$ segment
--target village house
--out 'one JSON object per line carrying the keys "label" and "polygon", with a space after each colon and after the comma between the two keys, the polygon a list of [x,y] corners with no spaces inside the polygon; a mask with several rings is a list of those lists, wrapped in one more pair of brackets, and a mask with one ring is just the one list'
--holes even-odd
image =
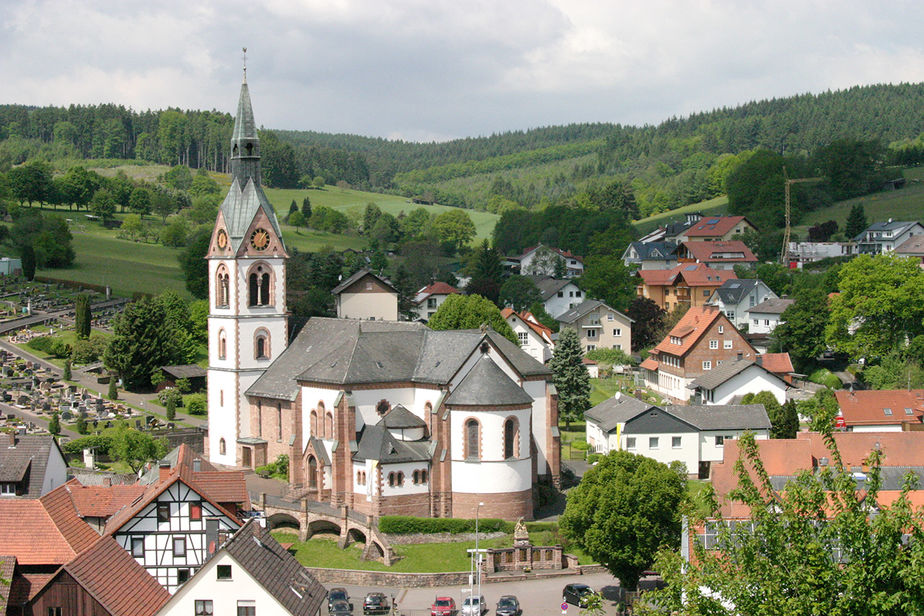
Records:
{"label": "village house", "polygon": [[552,317],[556,318],[584,301],[585,295],[573,280],[567,279],[560,280],[549,277],[532,277],[541,295],[545,311]]}
{"label": "village house", "polygon": [[835,394],[839,409],[837,423],[845,429],[852,432],[879,432],[924,431],[922,420],[924,416],[924,389],[914,390],[837,390]]}
{"label": "village house", "polygon": [[895,253],[900,256],[905,257],[911,257],[918,261],[921,268],[924,269],[924,234],[919,234],[909,238],[895,248]]}
{"label": "village house", "polygon": [[747,394],[755,394],[765,391],[771,392],[781,405],[786,401],[787,382],[781,377],[766,368],[763,364],[763,355],[757,355],[752,359],[737,359],[725,362],[693,379],[687,388],[693,391],[691,400],[693,404],[716,405],[733,404],[740,401]]}
{"label": "village house", "polygon": [[675,237],[665,239],[675,239],[679,242],[694,241],[700,241],[723,242],[732,241],[734,237],[742,234],[749,230],[754,232],[758,231],[755,226],[743,216],[713,216],[701,218],[697,221],[678,233]]}
{"label": "village house", "polygon": [[53,435],[0,433],[0,497],[16,497],[39,498],[66,482],[67,472],[67,465],[62,451]]}
{"label": "village house", "polygon": [[326,589],[284,548],[255,520],[250,520],[216,550],[203,565],[157,612],[158,616],[186,616],[230,614],[257,616],[267,615],[292,616],[318,616],[327,595]]}
{"label": "village house", "polygon": [[795,264],[797,268],[801,268],[807,263],[811,263],[828,258],[835,258],[847,256],[854,254],[855,246],[854,242],[790,242],[788,246],[788,260],[790,264]]}
{"label": "village house", "polygon": [[858,254],[869,254],[873,255],[889,253],[912,237],[924,234],[924,225],[915,221],[895,221],[890,218],[886,221],[874,223],[854,238]]}
{"label": "village house", "polygon": [[679,245],[676,252],[679,263],[702,263],[715,270],[732,270],[736,264],[751,267],[757,263],[757,258],[743,242],[739,241],[686,241]]}
{"label": "village house", "polygon": [[796,301],[788,298],[768,297],[765,300],[745,310],[747,316],[746,321],[749,334],[771,334],[782,321],[781,316],[784,311]]}
{"label": "village house", "polygon": [[438,281],[419,289],[412,301],[414,311],[417,319],[426,322],[433,316],[442,304],[450,295],[461,293],[458,289],[444,282]]}
{"label": "village house", "polygon": [[562,328],[567,327],[573,328],[577,333],[584,353],[597,349],[620,349],[629,352],[631,348],[631,329],[633,320],[602,302],[598,300],[586,300],[570,310],[559,316],[558,320]]}
{"label": "village house", "polygon": [[716,290],[704,305],[717,306],[739,330],[747,328],[748,322],[747,310],[752,308],[768,299],[774,299],[778,296],[764,283],[757,279],[732,279],[726,281]]}
{"label": "village house", "polygon": [[692,307],[703,306],[712,296],[714,292],[728,280],[738,278],[731,270],[714,270],[703,264],[687,264],[678,265],[668,270],[641,270],[635,273],[639,280],[637,290],[638,296],[650,299],[667,312],[681,305]]}
{"label": "village house", "polygon": [[689,386],[696,378],[733,361],[755,359],[757,352],[738,331],[718,308],[710,306],[697,306],[689,309],[677,324],[659,344],[651,350],[649,357],[640,366],[647,386],[674,401],[684,403],[690,399],[692,392]]}
{"label": "village house", "polygon": [[643,402],[630,396],[619,393],[586,411],[587,440],[593,451],[604,454],[614,450],[623,450],[649,457],[665,464],[680,462],[684,464],[689,474],[703,478],[709,478],[710,464],[723,460],[724,443],[739,438],[744,431],[752,431],[757,439],[769,439],[770,422],[763,405],[673,406],[661,407]]}
{"label": "village house", "polygon": [[541,244],[528,248],[518,257],[509,258],[508,262],[518,265],[520,275],[541,276],[556,276],[556,270],[560,271],[568,278],[578,277],[583,274],[584,269],[583,258],[572,254],[568,251],[553,247],[548,247]]}
{"label": "village house", "polygon": [[391,282],[367,268],[363,268],[336,286],[331,292],[335,296],[337,318],[345,318],[398,321],[398,294]]}
{"label": "village house", "polygon": [[540,323],[531,312],[518,313],[510,308],[505,308],[500,312],[504,318],[514,331],[517,336],[521,348],[539,362],[544,363],[551,359],[554,347],[553,337],[554,333],[550,328]]}
{"label": "village house", "polygon": [[649,242],[637,241],[629,244],[622,256],[624,264],[628,267],[636,266],[642,270],[668,270],[678,265],[677,244],[671,241],[653,241]]}

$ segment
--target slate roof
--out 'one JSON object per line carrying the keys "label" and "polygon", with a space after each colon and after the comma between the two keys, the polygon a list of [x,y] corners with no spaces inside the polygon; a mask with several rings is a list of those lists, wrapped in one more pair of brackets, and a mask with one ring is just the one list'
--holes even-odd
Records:
{"label": "slate roof", "polygon": [[207,376],[207,371],[200,366],[196,365],[175,365],[173,366],[163,366],[161,370],[177,378],[203,378]]}
{"label": "slate roof", "polygon": [[894,249],[894,252],[901,255],[905,255],[920,256],[924,255],[924,234],[918,234],[910,237],[900,245]]}
{"label": "slate roof", "polygon": [[780,314],[795,302],[795,299],[783,298],[770,298],[750,308],[746,312],[752,314],[756,313],[765,314]]}
{"label": "slate roof", "polygon": [[763,366],[757,364],[754,360],[744,359],[726,362],[724,364],[706,372],[694,379],[687,387],[690,389],[695,389],[700,388],[708,390],[712,390],[726,382],[735,376],[754,366],[775,377],[779,378],[769,370]]}
{"label": "slate roof", "polygon": [[267,530],[262,528],[256,520],[250,520],[221,547],[238,563],[272,596],[293,616],[312,616],[318,613],[327,593],[323,585],[300,565],[292,555],[280,546]]}
{"label": "slate roof", "polygon": [[331,293],[335,295],[340,293],[367,275],[369,275],[377,279],[379,282],[397,292],[391,282],[387,279],[377,274],[371,270],[371,268],[366,267],[361,269],[343,281],[331,290]]}
{"label": "slate roof", "polygon": [[402,429],[426,427],[426,422],[422,419],[414,414],[402,405],[398,404],[389,410],[382,418],[381,422],[386,428],[397,429]]}
{"label": "slate roof", "polygon": [[317,382],[340,385],[369,383],[412,382],[447,384],[480,343],[487,338],[522,376],[550,375],[549,369],[504,337],[490,329],[484,334],[477,330],[456,330],[434,331],[419,323],[320,318],[311,319],[285,351],[248,390],[246,394],[294,401],[299,389],[297,381]]}
{"label": "slate roof", "polygon": [[366,425],[362,431],[356,452],[353,456],[353,460],[376,460],[383,464],[430,460],[431,456],[430,447],[432,441],[403,441],[395,439],[381,421],[375,425]]}
{"label": "slate roof", "polygon": [[488,356],[483,356],[449,395],[446,399],[446,405],[459,406],[530,405],[533,401],[532,397],[518,385]]}
{"label": "slate roof", "polygon": [[634,321],[619,311],[610,307],[603,302],[598,300],[586,300],[561,315],[557,318],[559,322],[569,324],[574,322],[597,308],[603,306],[608,309],[621,316],[630,322]]}
{"label": "slate roof", "polygon": [[668,413],[704,431],[720,430],[759,429],[769,429],[771,425],[763,404],[750,404],[748,405],[668,405],[664,410]]}
{"label": "slate roof", "polygon": [[699,237],[711,237],[724,235],[730,231],[739,223],[746,218],[743,216],[708,216],[702,218],[691,226],[686,232],[686,236],[690,238]]}
{"label": "slate roof", "polygon": [[585,418],[595,422],[605,434],[615,429],[619,423],[623,423],[648,410],[652,405],[627,395],[619,394],[607,399],[584,412]]}
{"label": "slate roof", "polygon": [[103,536],[96,543],[62,568],[76,581],[113,616],[152,616],[172,595],[132,557],[130,553],[109,536]]}
{"label": "slate roof", "polygon": [[[53,436],[37,434],[13,435],[2,434],[0,438],[0,482],[17,482],[22,480],[28,470],[28,482],[26,495],[35,498],[40,497],[46,469],[52,446],[61,452],[59,445]],[[15,446],[10,446],[10,439],[15,439]]]}
{"label": "slate roof", "polygon": [[664,260],[673,258],[676,259],[677,246],[676,242],[670,241],[647,242],[649,243],[636,242],[632,242],[629,247],[634,248],[640,260]]}
{"label": "slate roof", "polygon": [[724,282],[716,291],[717,295],[725,305],[737,305],[757,287],[760,281],[756,279],[731,279]]}
{"label": "slate roof", "polygon": [[[905,229],[918,223],[915,221],[895,221],[890,219],[887,221],[876,222],[870,225],[862,232],[854,238],[854,241],[859,242],[864,240],[871,232],[888,231],[899,232],[897,235],[901,235]],[[888,241],[896,237],[894,233],[892,238],[869,238],[873,241]]]}
{"label": "slate roof", "polygon": [[561,289],[570,284],[577,286],[574,280],[560,280],[549,277],[532,277],[531,278],[539,290],[543,301],[546,301],[557,294]]}

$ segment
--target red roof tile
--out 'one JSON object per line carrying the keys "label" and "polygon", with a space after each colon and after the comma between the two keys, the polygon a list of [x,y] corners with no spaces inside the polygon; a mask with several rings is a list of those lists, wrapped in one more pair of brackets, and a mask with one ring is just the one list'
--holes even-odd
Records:
{"label": "red roof tile", "polygon": [[195,485],[203,490],[210,499],[218,503],[239,503],[243,506],[250,502],[243,471],[203,471],[193,474]]}
{"label": "red roof tile", "polygon": [[715,270],[702,263],[681,263],[673,268],[666,270],[640,270],[636,272],[648,286],[665,286],[672,285],[682,279],[689,286],[704,287],[720,287],[727,280],[738,279],[733,270]]}
{"label": "red roof tile", "polygon": [[27,573],[17,572],[12,578],[10,586],[9,599],[8,606],[21,606],[27,603],[42,588],[55,576],[55,573]]}
{"label": "red roof tile", "polygon": [[424,294],[428,295],[443,294],[447,295],[461,293],[458,289],[442,281],[437,281],[419,290],[417,295]]}
{"label": "red roof tile", "polygon": [[111,537],[106,536],[101,538],[92,546],[66,565],[64,569],[68,573],[113,616],[152,616],[172,595],[152,576],[123,548]]}
{"label": "red roof tile", "polygon": [[67,484],[74,507],[78,515],[83,518],[90,517],[108,518],[113,515],[123,507],[130,504],[139,496],[144,493],[146,486],[141,484],[102,486],[85,486],[73,481]]}
{"label": "red roof tile", "polygon": [[518,313],[508,307],[506,307],[501,310],[502,317],[506,320],[512,315],[516,315],[526,325],[541,337],[550,342],[553,331],[552,329],[538,322],[531,312]]}
{"label": "red roof tile", "polygon": [[[746,218],[743,216],[725,216],[721,217],[704,217],[685,231],[685,235],[690,238],[699,237],[709,237],[722,236],[734,229],[736,225]],[[710,224],[712,220],[718,221]]]}
{"label": "red roof tile", "polygon": [[[747,246],[741,241],[688,241],[683,244],[690,256],[700,262],[757,262],[757,258]],[[740,256],[730,257],[726,254],[739,254]]]}
{"label": "red roof tile", "polygon": [[649,357],[644,360],[640,365],[641,368],[653,371],[657,371],[659,366],[659,362],[653,358]]}
{"label": "red roof tile", "polygon": [[29,499],[2,499],[0,503],[0,553],[16,556],[18,563],[22,565],[61,565],[72,559],[77,553],[57,527],[45,508],[41,500]]}
{"label": "red roof tile", "polygon": [[[727,320],[717,307],[709,306],[691,307],[665,338],[652,350],[656,353],[665,352],[677,356],[682,356],[691,350],[702,336],[717,319],[723,319]],[[676,345],[670,341],[672,337],[681,337],[681,345]]]}
{"label": "red roof tile", "polygon": [[789,353],[765,353],[759,356],[761,359],[763,367],[770,372],[777,374],[786,374],[794,372],[794,370]]}
{"label": "red roof tile", "polygon": [[71,545],[75,552],[79,553],[94,543],[100,536],[78,515],[71,498],[70,483],[77,483],[75,479],[67,484],[60,486],[47,494],[40,499],[50,517],[63,537]]}
{"label": "red roof tile", "polygon": [[870,425],[912,423],[921,423],[924,412],[924,389],[916,390],[881,390],[851,391],[841,390],[834,392],[842,415],[848,426],[857,425]]}

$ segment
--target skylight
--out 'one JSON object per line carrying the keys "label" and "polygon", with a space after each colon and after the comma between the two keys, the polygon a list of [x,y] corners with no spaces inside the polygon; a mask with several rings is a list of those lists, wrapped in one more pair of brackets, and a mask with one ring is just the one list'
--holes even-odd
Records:
{"label": "skylight", "polygon": [[720,222],[720,219],[716,218],[711,218],[713,219],[709,219],[706,224],[712,225],[716,224]]}
{"label": "skylight", "polygon": [[689,265],[685,267],[685,271],[694,271],[698,268],[697,267],[694,263],[694,265]]}
{"label": "skylight", "polygon": [[892,410],[893,409],[885,407],[887,408],[883,408],[883,411],[886,416],[890,416],[894,413],[892,413]]}
{"label": "skylight", "polygon": [[729,288],[734,289],[736,289],[740,287],[741,286],[740,284],[736,282],[729,285]]}

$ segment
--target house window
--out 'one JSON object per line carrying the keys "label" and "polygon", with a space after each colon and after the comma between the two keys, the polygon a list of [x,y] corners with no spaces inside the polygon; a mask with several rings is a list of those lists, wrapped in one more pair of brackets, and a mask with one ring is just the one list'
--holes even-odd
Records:
{"label": "house window", "polygon": [[586,348],[587,351],[592,351],[596,349],[596,346],[594,345],[588,344]]}
{"label": "house window", "polygon": [[169,522],[170,516],[170,505],[167,503],[161,503],[157,505],[157,519],[158,523],[164,523]]}
{"label": "house window", "polygon": [[715,437],[715,443],[716,447],[723,447],[724,445],[724,436],[719,435]]}
{"label": "house window", "polygon": [[672,448],[677,449],[681,447],[681,438],[683,438],[679,436],[676,436],[672,437]]}
{"label": "house window", "polygon": [[769,319],[765,319],[764,321],[764,325],[767,326],[771,325],[770,324],[770,320]]}
{"label": "house window", "polygon": [[526,332],[518,332],[517,334],[519,342],[522,345],[527,343],[528,341],[528,333]]}
{"label": "house window", "polygon": [[389,473],[388,477],[389,487],[402,487],[404,483],[404,477],[403,472],[393,472]]}
{"label": "house window", "polygon": [[202,505],[200,501],[196,503],[191,503],[190,508],[190,520],[195,521],[201,521],[202,517]]}
{"label": "house window", "polygon": [[48,607],[47,610],[47,616],[62,616],[62,608],[60,607]]}
{"label": "house window", "polygon": [[365,472],[363,471],[357,471],[356,476],[356,481],[357,485],[365,485],[366,481],[365,480]]}
{"label": "house window", "polygon": [[562,291],[558,291],[557,296],[557,297],[562,298],[564,297],[564,292]]}
{"label": "house window", "polygon": [[194,604],[195,612],[195,616],[213,616],[213,600],[195,600]]}
{"label": "house window", "polygon": [[217,565],[216,570],[216,578],[219,580],[232,580],[232,565]]}
{"label": "house window", "polygon": [[269,359],[269,336],[262,332],[255,337],[255,359]]}
{"label": "house window", "polygon": [[659,447],[659,437],[649,437],[649,449],[658,449]]}
{"label": "house window", "polygon": [[5,496],[15,496],[16,491],[15,488],[15,483],[2,483],[0,486],[0,495]]}
{"label": "house window", "polygon": [[365,289],[368,290],[373,290],[373,283],[371,282],[366,282],[365,285]]}
{"label": "house window", "polygon": [[728,339],[730,340],[724,340],[723,343],[723,349],[728,350],[733,348],[733,340]]}
{"label": "house window", "polygon": [[140,537],[133,537],[131,540],[131,553],[133,557],[140,558],[144,558],[144,539]]}
{"label": "house window", "polygon": [[178,584],[182,584],[189,580],[190,574],[190,570],[187,568],[179,568],[177,574],[177,580]]}
{"label": "house window", "polygon": [[173,537],[173,556],[178,557],[186,557],[186,542],[185,537]]}
{"label": "house window", "polygon": [[428,298],[427,301],[427,308],[429,309],[433,308],[437,308],[437,299],[435,298]]}
{"label": "house window", "polygon": [[480,426],[477,420],[473,419],[469,419],[465,425],[466,447],[466,459],[480,459]]}
{"label": "house window", "polygon": [[614,316],[612,313],[608,313],[607,315],[607,319],[608,321],[612,321],[614,320]]}
{"label": "house window", "polygon": [[719,340],[713,339],[709,341],[709,349],[713,350],[718,349],[718,341]]}
{"label": "house window", "polygon": [[703,361],[702,364],[702,369],[705,370],[711,370],[712,366],[712,362],[710,361]]}
{"label": "house window", "polygon": [[[718,328],[718,333],[723,335],[724,331],[724,325],[719,325]],[[734,319],[734,315],[735,313],[733,311],[728,313],[728,318],[730,319]]]}
{"label": "house window", "polygon": [[627,437],[626,440],[626,446],[627,450],[635,450],[636,446],[636,438],[634,437]]}
{"label": "house window", "polygon": [[613,347],[614,349],[618,349],[621,350],[621,344],[614,344]]}
{"label": "house window", "polygon": [[255,602],[251,600],[237,600],[237,616],[256,616],[256,611]]}
{"label": "house window", "polygon": [[753,319],[753,323],[755,326],[759,325],[759,319]]}
{"label": "house window", "polygon": [[621,328],[617,328],[613,329],[613,335],[617,337],[621,336]]}
{"label": "house window", "polygon": [[591,329],[586,332],[586,334],[588,339],[595,339],[597,336],[597,332],[595,329]]}
{"label": "house window", "polygon": [[708,289],[704,289],[703,292],[703,297],[707,297],[708,298],[710,294],[710,290]]}
{"label": "house window", "polygon": [[582,292],[580,290],[576,290],[578,291],[575,291],[575,297],[579,298],[582,296]]}

